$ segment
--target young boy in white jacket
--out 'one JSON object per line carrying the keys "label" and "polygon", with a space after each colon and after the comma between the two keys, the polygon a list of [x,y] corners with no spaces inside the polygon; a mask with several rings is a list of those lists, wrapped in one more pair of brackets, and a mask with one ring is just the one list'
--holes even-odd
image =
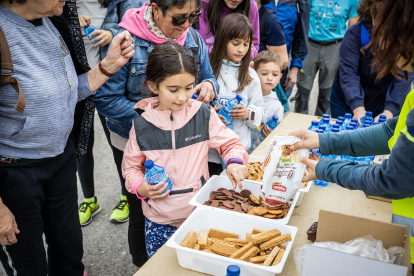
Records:
{"label": "young boy in white jacket", "polygon": [[261,131],[252,131],[251,140],[255,142],[250,150],[251,153],[271,132],[271,130],[266,123],[275,115],[278,117],[278,125],[283,119],[284,109],[275,92],[272,91],[279,83],[282,76],[282,59],[275,53],[267,50],[259,53],[254,60],[254,67],[257,73],[261,83],[261,88],[263,96],[265,111],[263,119],[263,126],[261,127]]}

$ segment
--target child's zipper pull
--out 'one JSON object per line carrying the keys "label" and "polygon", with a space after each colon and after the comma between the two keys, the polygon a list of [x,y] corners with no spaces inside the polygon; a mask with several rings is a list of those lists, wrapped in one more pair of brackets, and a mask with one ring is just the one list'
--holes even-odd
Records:
{"label": "child's zipper pull", "polygon": [[170,115],[170,120],[173,121],[173,116],[172,111]]}

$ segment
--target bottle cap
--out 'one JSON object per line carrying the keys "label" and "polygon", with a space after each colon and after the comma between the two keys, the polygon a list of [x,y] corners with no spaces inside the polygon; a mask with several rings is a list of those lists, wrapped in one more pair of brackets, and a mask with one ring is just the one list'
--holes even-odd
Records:
{"label": "bottle cap", "polygon": [[321,129],[324,131],[326,130],[326,126],[323,125],[318,128]]}
{"label": "bottle cap", "polygon": [[345,114],[345,119],[350,119],[352,116],[352,114],[348,113]]}
{"label": "bottle cap", "polygon": [[330,122],[329,118],[325,118],[327,117],[323,118],[323,123],[329,123]]}
{"label": "bottle cap", "polygon": [[316,132],[319,133],[324,133],[324,130],[319,128]]}
{"label": "bottle cap", "polygon": [[197,94],[193,94],[192,99],[196,100],[197,99],[199,95]]}
{"label": "bottle cap", "polygon": [[242,101],[243,98],[239,95],[237,95],[236,98],[239,102]]}
{"label": "bottle cap", "polygon": [[372,117],[372,112],[368,111],[366,111],[366,116]]}
{"label": "bottle cap", "polygon": [[386,120],[386,115],[380,115],[380,119],[382,119]]}
{"label": "bottle cap", "polygon": [[386,121],[386,118],[382,118],[380,117],[378,121],[378,123],[382,123]]}
{"label": "bottle cap", "polygon": [[342,122],[345,118],[341,116],[340,117],[339,115],[338,120],[342,120]]}
{"label": "bottle cap", "polygon": [[352,123],[348,124],[354,128],[358,125],[354,122],[350,122]]}
{"label": "bottle cap", "polygon": [[347,130],[353,130],[354,128],[353,127],[349,125],[346,129]]}
{"label": "bottle cap", "polygon": [[323,118],[330,118],[330,115],[328,114],[323,114]]}
{"label": "bottle cap", "polygon": [[273,118],[273,120],[278,121],[279,117],[278,119],[278,116],[274,115]]}
{"label": "bottle cap", "polygon": [[335,127],[332,129],[332,132],[339,132],[339,128]]}
{"label": "bottle cap", "polygon": [[236,265],[229,265],[227,268],[227,275],[230,276],[239,276],[240,274],[240,267]]}
{"label": "bottle cap", "polygon": [[312,121],[312,126],[318,126],[319,122],[315,120]]}
{"label": "bottle cap", "polygon": [[339,130],[340,125],[339,124],[335,124],[334,123],[333,128],[338,128]]}
{"label": "bottle cap", "polygon": [[369,117],[364,120],[366,121],[372,121],[374,119],[371,117]]}
{"label": "bottle cap", "polygon": [[146,169],[149,169],[153,167],[154,165],[153,161],[151,160],[147,160],[144,164],[144,167],[145,165]]}
{"label": "bottle cap", "polygon": [[358,123],[358,119],[351,119],[351,122],[355,122],[357,124]]}
{"label": "bottle cap", "polygon": [[338,119],[336,122],[336,124],[342,125],[343,124],[343,120],[342,119]]}
{"label": "bottle cap", "polygon": [[371,125],[372,124],[364,123],[363,128],[370,127]]}

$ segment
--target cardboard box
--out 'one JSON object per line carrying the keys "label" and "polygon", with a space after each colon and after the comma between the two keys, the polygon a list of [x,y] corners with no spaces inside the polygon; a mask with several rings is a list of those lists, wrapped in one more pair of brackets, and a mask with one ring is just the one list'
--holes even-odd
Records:
{"label": "cardboard box", "polygon": [[375,156],[375,160],[374,158],[373,164],[382,164],[383,161],[389,158],[389,155],[379,155]]}
{"label": "cardboard box", "polygon": [[[376,239],[383,241],[383,246],[387,249],[392,246],[404,246],[404,251],[403,260],[401,265],[390,264],[324,248],[308,245],[306,249],[304,266],[302,276],[312,276],[316,275],[321,276],[380,276],[387,276],[391,275],[396,276],[408,276],[411,270],[411,254],[410,235],[405,236],[406,230],[406,226],[397,225],[343,214],[321,210],[319,216],[317,236],[317,242],[323,242],[332,241],[342,243],[368,235],[372,235]],[[410,233],[410,227],[408,227],[408,233]]]}

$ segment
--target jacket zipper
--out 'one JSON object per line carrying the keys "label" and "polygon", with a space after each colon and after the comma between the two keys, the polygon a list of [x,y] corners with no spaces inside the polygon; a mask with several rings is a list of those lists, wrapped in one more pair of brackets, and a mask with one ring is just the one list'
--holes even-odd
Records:
{"label": "jacket zipper", "polygon": [[65,72],[66,76],[70,91],[68,103],[67,102],[69,112],[72,118],[72,115],[69,102],[70,98],[71,93],[72,95],[71,87],[72,85],[70,79],[68,75],[66,64],[66,63],[62,54],[62,51],[61,46],[59,42],[51,30],[45,25],[43,25],[51,34],[53,38],[54,38],[57,43],[58,44],[61,55],[62,60],[65,68]]}
{"label": "jacket zipper", "polygon": [[170,115],[171,125],[171,130],[172,140],[173,158],[173,170],[175,175],[175,179],[178,179],[176,165],[175,147],[175,135],[173,125],[173,112],[172,110]]}

